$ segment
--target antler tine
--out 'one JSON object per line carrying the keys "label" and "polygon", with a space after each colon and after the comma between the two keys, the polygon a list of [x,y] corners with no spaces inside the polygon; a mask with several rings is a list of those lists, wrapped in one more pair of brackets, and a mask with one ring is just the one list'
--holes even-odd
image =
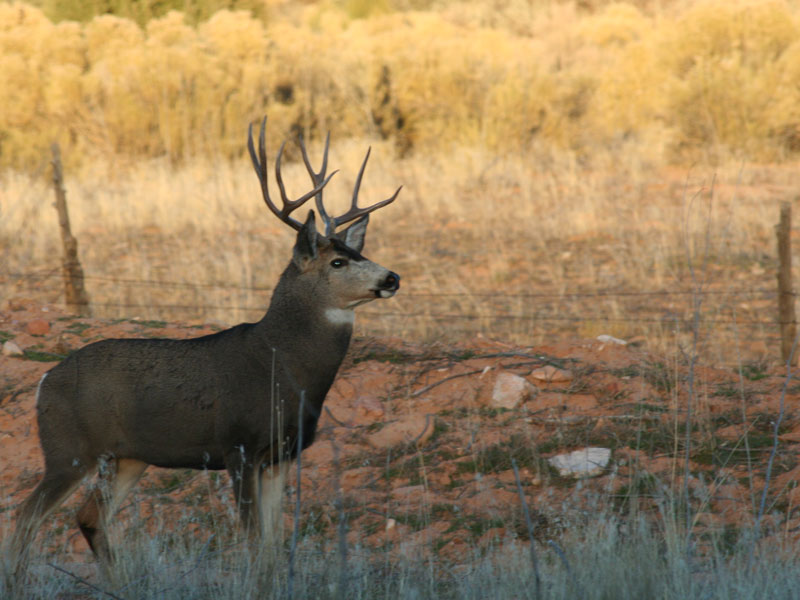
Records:
{"label": "antler tine", "polygon": [[283,204],[283,209],[278,209],[269,196],[268,185],[265,135],[266,127],[266,116],[262,121],[259,137],[258,157],[256,154],[252,133],[252,123],[248,130],[248,148],[253,165],[261,185],[263,198],[268,207],[280,220],[289,225],[294,229],[299,231],[303,224],[291,217],[289,214],[312,197],[321,192],[335,172],[320,182],[314,181],[316,187],[309,192],[293,201],[287,197],[280,170],[280,164],[285,142],[281,146],[276,159],[275,173]]}
{"label": "antler tine", "polygon": [[269,195],[267,180],[265,142],[265,132],[266,116],[262,122],[259,138],[259,155],[257,156],[253,141],[252,130],[252,122],[249,126],[248,131],[248,149],[255,172],[259,180],[261,186],[263,198],[269,209],[277,216],[282,219],[280,211],[273,203]]}
{"label": "antler tine", "polygon": [[[319,172],[315,172],[311,165],[302,136],[298,136],[299,144],[307,171],[311,178],[314,185],[318,185],[324,179],[327,168],[330,134],[328,131],[325,142],[322,164]],[[315,199],[316,206],[321,219],[325,225],[326,233],[332,228],[331,224],[331,219],[326,210],[323,203],[323,192],[320,190]]]}
{"label": "antler tine", "polygon": [[358,174],[355,184],[350,209],[344,214],[338,217],[332,218],[332,227],[330,231],[326,231],[326,236],[331,235],[338,226],[349,222],[357,218],[375,211],[382,207],[387,205],[394,201],[402,188],[401,185],[391,197],[364,208],[358,208],[357,203],[362,179],[371,151],[371,146],[367,152]]}

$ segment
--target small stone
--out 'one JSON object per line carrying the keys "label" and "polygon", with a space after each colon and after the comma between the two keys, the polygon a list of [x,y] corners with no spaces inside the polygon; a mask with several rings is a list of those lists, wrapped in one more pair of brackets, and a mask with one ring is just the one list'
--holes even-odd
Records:
{"label": "small stone", "polygon": [[21,348],[12,340],[8,340],[3,344],[2,349],[2,354],[6,356],[20,356],[24,354]]}
{"label": "small stone", "polygon": [[523,402],[536,395],[539,390],[524,378],[514,374],[505,372],[501,372],[497,376],[490,401],[490,405],[495,408],[513,409],[519,406]]}
{"label": "small stone", "polygon": [[627,345],[628,343],[627,341],[617,338],[607,334],[602,334],[597,336],[597,340],[605,344]]}
{"label": "small stone", "polygon": [[558,455],[549,459],[548,462],[558,470],[560,475],[565,477],[586,478],[596,476],[601,474],[609,463],[611,454],[611,450],[606,448],[594,447],[588,447],[566,454]]}
{"label": "small stone", "polygon": [[49,322],[43,319],[35,319],[30,321],[26,325],[26,330],[29,334],[34,335],[44,335],[50,332],[50,326]]}
{"label": "small stone", "polygon": [[571,381],[573,379],[573,375],[571,371],[557,368],[551,365],[546,365],[546,366],[536,369],[531,373],[531,376],[538,380],[550,383]]}

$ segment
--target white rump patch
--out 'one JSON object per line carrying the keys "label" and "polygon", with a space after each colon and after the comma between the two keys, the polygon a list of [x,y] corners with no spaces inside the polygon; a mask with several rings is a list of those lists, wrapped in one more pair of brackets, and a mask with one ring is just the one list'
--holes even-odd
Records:
{"label": "white rump patch", "polygon": [[38,404],[39,399],[41,390],[41,387],[45,379],[49,373],[49,370],[48,372],[44,373],[39,382],[37,387],[36,396],[36,403]]}
{"label": "white rump patch", "polygon": [[329,308],[325,310],[325,315],[329,322],[335,325],[354,325],[354,311],[350,309]]}
{"label": "white rump patch", "polygon": [[394,290],[381,290],[379,293],[382,299],[383,298],[389,298],[395,295],[396,291]]}

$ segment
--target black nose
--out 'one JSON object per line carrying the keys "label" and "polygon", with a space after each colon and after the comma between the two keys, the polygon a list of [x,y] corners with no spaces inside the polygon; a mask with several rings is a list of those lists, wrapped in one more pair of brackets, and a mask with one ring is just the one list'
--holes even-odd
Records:
{"label": "black nose", "polygon": [[387,290],[395,290],[399,289],[400,276],[393,272],[389,272],[389,273],[381,284],[380,288]]}

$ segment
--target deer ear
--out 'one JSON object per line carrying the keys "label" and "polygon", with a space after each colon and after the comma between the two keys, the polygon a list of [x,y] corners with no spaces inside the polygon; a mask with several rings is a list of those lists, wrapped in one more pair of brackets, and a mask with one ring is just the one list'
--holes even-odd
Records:
{"label": "deer ear", "polygon": [[313,261],[318,256],[317,247],[317,235],[314,211],[310,210],[306,221],[302,226],[298,232],[295,245],[293,251],[293,261],[301,270],[305,270],[309,262]]}
{"label": "deer ear", "polygon": [[365,215],[345,230],[339,233],[339,237],[347,246],[360,253],[362,251],[364,244],[366,231],[369,220],[369,214]]}

